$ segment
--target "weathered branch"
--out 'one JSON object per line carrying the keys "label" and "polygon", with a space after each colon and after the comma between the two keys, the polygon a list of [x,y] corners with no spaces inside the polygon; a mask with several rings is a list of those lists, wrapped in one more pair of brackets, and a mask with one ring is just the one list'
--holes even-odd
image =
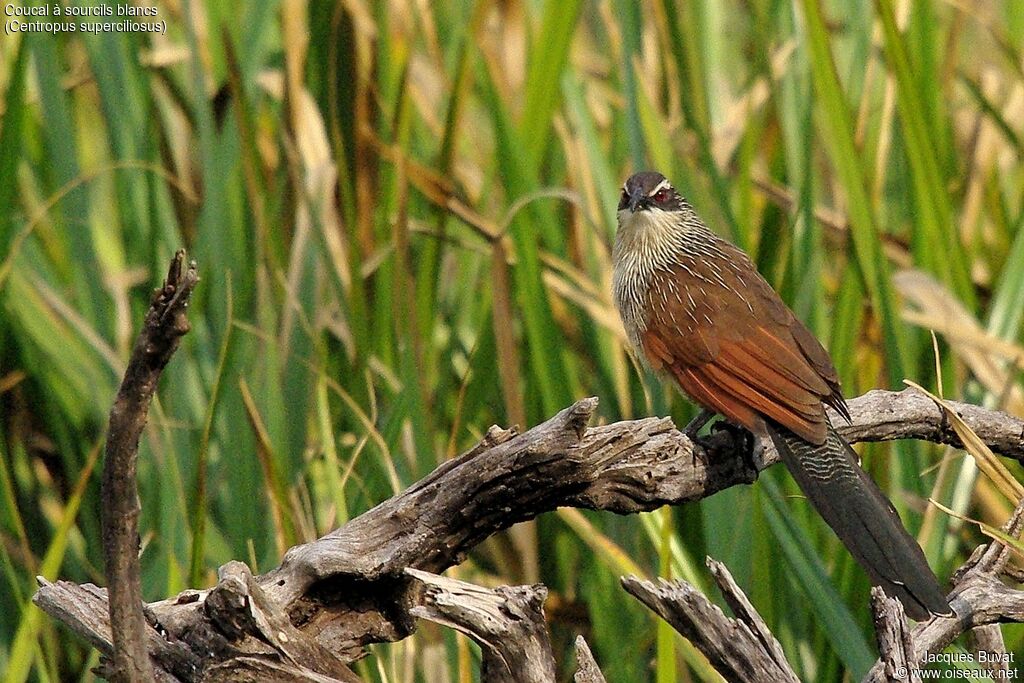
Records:
{"label": "weathered branch", "polygon": [[[1010,680],[1010,662],[1000,624],[989,624],[972,628],[967,634],[968,650],[975,654],[975,661],[981,664],[983,670],[987,672],[989,680]],[[984,658],[978,655],[984,653]]]}
{"label": "weathered branch", "polygon": [[[38,576],[41,587],[33,599],[38,606],[95,647],[105,659],[112,661],[114,649],[110,625],[107,590],[90,584],[81,585],[65,581],[49,582]],[[159,661],[162,665],[154,671],[156,681],[176,681],[193,680],[189,675],[200,667],[201,657],[182,645],[166,639],[154,628],[145,628],[145,645],[151,659]],[[108,672],[105,667],[100,673]]]}
{"label": "weathered branch", "polygon": [[143,617],[138,555],[139,547],[138,520],[140,512],[136,476],[138,446],[160,375],[176,349],[180,339],[191,328],[185,314],[191,294],[198,280],[194,263],[186,264],[184,250],[177,252],[172,261],[164,285],[155,291],[141,331],[136,341],[121,385],[110,414],[102,482],[102,535],[107,579],[110,587],[109,611],[113,646],[110,679],[118,681],[148,681],[154,677],[146,646],[146,625]]}
{"label": "weathered branch", "polygon": [[202,605],[211,622],[219,626],[222,634],[245,656],[228,658],[215,669],[211,669],[207,675],[213,679],[246,680],[306,681],[321,676],[326,680],[357,682],[361,680],[329,650],[314,639],[307,637],[294,626],[288,618],[267,601],[266,594],[253,577],[248,567],[241,562],[233,561],[220,568],[217,585],[208,594]]}
{"label": "weathered branch", "polygon": [[[912,672],[928,653],[939,652],[966,631],[1004,622],[1024,622],[1024,591],[1012,589],[999,579],[1007,572],[1007,565],[1011,552],[1001,541],[993,540],[989,545],[978,547],[968,560],[952,577],[953,590],[950,596],[950,604],[955,614],[951,617],[935,617],[914,627],[908,636],[913,648],[909,651]],[[1024,500],[1022,500],[1002,529],[1010,536],[1019,537],[1024,526]],[[887,680],[884,662],[879,660],[864,679],[862,683],[881,683]]]}
{"label": "weathered branch", "polygon": [[706,656],[713,667],[727,680],[748,683],[799,683],[778,642],[723,564],[709,557],[706,562],[736,618],[728,617],[692,585],[683,580],[669,581],[659,579],[657,584],[634,577],[623,577],[622,584],[624,588],[670,624]]}
{"label": "weathered branch", "polygon": [[[936,617],[914,627],[910,633],[910,639],[913,644],[912,661],[921,662],[928,653],[939,652],[965,631],[980,626],[1005,622],[1024,622],[1024,591],[1011,589],[993,576],[982,571],[972,570],[955,586],[950,603],[957,616],[951,617]],[[864,683],[880,683],[887,680],[883,664],[879,661],[864,679]]]}
{"label": "weathered branch", "polygon": [[[931,398],[912,388],[897,392],[873,390],[849,402],[852,423],[847,424],[833,412],[831,417],[839,432],[851,443],[911,439],[951,445],[962,449],[963,444],[944,414]],[[1024,420],[1007,414],[967,403],[949,400],[945,401],[964,421],[995,453],[1024,463]]]}
{"label": "weathered branch", "polygon": [[877,642],[886,683],[920,683],[921,679],[919,671],[918,660],[913,659],[913,646],[903,606],[898,600],[888,597],[880,587],[874,586],[871,592],[871,601]]}
{"label": "weathered branch", "polygon": [[574,676],[574,683],[606,683],[606,680],[596,662],[586,641],[582,635],[576,637],[575,646],[577,657],[577,670]]}
{"label": "weathered branch", "polygon": [[412,615],[444,625],[466,634],[480,645],[483,656],[481,680],[496,683],[553,683],[555,679],[555,662],[542,608],[548,591],[543,585],[523,586],[503,586],[491,589],[413,569],[407,569],[406,573],[422,584],[424,590],[421,603],[409,610]]}
{"label": "weathered branch", "polygon": [[[280,567],[251,580],[262,591],[261,611],[288,621],[297,629],[291,637],[310,639],[345,662],[355,660],[367,643],[403,639],[415,626],[407,610],[409,582],[404,573],[407,567],[437,573],[460,562],[471,549],[495,532],[561,506],[574,506],[626,514],[701,499],[731,485],[753,482],[757,475],[748,458],[739,457],[733,435],[724,430],[694,444],[665,418],[650,418],[587,428],[597,399],[585,399],[522,435],[494,427],[474,449],[442,465],[424,479],[319,540],[290,549]],[[211,591],[191,591],[184,596],[151,604],[148,608],[164,639],[199,657],[193,680],[223,665],[238,651],[257,651],[262,632],[252,620],[231,621],[224,614],[195,606],[206,604]],[[897,393],[875,391],[850,401],[852,425],[835,420],[839,430],[852,441],[914,437],[958,444],[940,409],[929,399],[910,389]],[[955,404],[965,420],[994,451],[1024,460],[1024,420],[963,404]],[[56,600],[74,600],[75,587],[61,583],[43,585],[35,600],[60,619]],[[150,654],[169,672],[179,666],[175,652],[156,652]],[[81,587],[90,602],[79,607],[86,611],[103,599],[103,592]],[[778,460],[770,446],[757,461],[762,469]],[[103,628],[94,627],[79,632],[94,638]],[[284,653],[264,653],[268,662]]]}

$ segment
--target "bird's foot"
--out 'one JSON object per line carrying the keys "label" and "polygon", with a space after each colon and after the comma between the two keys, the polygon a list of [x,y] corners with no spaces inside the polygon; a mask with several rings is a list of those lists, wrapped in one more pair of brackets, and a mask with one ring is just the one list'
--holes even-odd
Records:
{"label": "bird's foot", "polygon": [[757,439],[754,434],[747,429],[724,420],[720,420],[711,427],[713,433],[726,432],[731,439],[734,452],[738,452],[746,465],[755,473],[761,469],[758,459]]}
{"label": "bird's foot", "polygon": [[702,408],[698,414],[683,428],[682,433],[692,441],[696,441],[699,431],[715,416],[716,412]]}

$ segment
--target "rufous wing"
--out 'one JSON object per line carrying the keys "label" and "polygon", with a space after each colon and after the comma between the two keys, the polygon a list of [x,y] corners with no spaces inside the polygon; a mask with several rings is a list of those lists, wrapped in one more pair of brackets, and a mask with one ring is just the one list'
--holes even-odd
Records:
{"label": "rufous wing", "polygon": [[[742,290],[695,277],[692,265],[660,273],[661,282],[655,280],[649,292],[647,327],[640,336],[644,354],[652,367],[672,376],[687,395],[700,404],[751,430],[760,431],[766,417],[814,444],[824,443],[828,432],[823,402],[844,406],[833,366],[824,349],[751,266],[750,275],[745,276]],[[683,292],[685,296],[658,301],[665,292]],[[675,282],[667,283],[663,278],[674,278]]]}

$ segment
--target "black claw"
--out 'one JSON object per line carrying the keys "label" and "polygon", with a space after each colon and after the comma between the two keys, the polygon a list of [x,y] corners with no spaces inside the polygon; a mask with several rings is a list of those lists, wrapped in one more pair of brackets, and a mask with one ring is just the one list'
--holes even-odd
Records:
{"label": "black claw", "polygon": [[713,433],[724,432],[728,433],[732,442],[732,447],[734,452],[738,451],[743,460],[745,465],[749,467],[751,471],[755,472],[759,471],[758,463],[755,457],[755,436],[747,429],[731,423],[725,420],[720,420],[712,425],[711,430]]}
{"label": "black claw", "polygon": [[698,414],[683,428],[682,432],[692,441],[696,441],[698,437],[698,432],[717,414],[707,409],[702,408]]}

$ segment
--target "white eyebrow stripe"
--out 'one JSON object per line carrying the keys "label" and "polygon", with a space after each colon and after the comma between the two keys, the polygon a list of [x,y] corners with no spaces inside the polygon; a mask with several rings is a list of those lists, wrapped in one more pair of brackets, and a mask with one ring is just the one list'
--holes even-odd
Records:
{"label": "white eyebrow stripe", "polygon": [[667,179],[663,179],[661,182],[650,191],[648,192],[647,196],[649,197],[655,195],[659,191],[663,189],[671,189],[671,185]]}

